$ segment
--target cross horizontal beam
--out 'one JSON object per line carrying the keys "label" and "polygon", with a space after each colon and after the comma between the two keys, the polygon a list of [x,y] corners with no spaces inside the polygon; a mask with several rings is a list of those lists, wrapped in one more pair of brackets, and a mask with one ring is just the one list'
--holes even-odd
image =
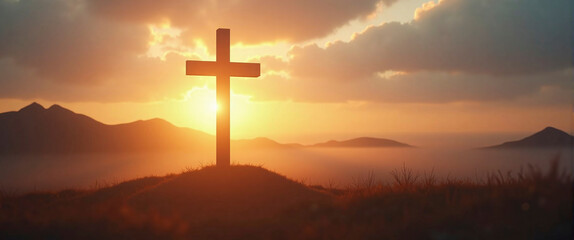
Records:
{"label": "cross horizontal beam", "polygon": [[186,75],[216,76],[220,75],[224,76],[237,77],[260,77],[260,63],[248,63],[226,62],[204,61],[196,61],[190,60],[186,62]]}

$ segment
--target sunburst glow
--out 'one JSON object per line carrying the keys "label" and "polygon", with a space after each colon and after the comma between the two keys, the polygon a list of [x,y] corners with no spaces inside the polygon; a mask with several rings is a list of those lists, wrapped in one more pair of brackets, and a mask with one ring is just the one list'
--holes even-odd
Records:
{"label": "sunburst glow", "polygon": [[219,105],[216,103],[210,103],[209,107],[212,112],[218,112],[219,110]]}

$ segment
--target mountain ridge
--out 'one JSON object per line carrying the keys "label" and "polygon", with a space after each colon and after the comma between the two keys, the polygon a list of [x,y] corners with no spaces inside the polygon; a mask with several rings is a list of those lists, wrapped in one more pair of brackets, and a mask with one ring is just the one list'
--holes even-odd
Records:
{"label": "mountain ridge", "polygon": [[[86,115],[80,114],[56,104],[46,108],[35,101],[17,111],[0,113],[0,154],[45,154],[102,153],[177,151],[193,151],[198,149],[215,148],[215,136],[190,128],[178,127],[163,119],[155,118],[111,125],[102,123]],[[231,147],[235,149],[288,149],[310,147],[412,147],[412,146],[389,139],[365,137],[307,145],[292,143],[283,144],[265,137],[249,139],[231,140]]]}
{"label": "mountain ridge", "polygon": [[111,125],[105,124],[85,115],[76,113],[70,110],[57,105],[46,108],[35,102],[17,111],[1,113],[0,115],[0,154],[28,154],[110,152],[143,152],[166,151],[184,151],[190,148],[206,146],[205,142],[209,141],[214,136],[192,129],[181,129],[164,120],[157,119],[141,120],[130,123]]}

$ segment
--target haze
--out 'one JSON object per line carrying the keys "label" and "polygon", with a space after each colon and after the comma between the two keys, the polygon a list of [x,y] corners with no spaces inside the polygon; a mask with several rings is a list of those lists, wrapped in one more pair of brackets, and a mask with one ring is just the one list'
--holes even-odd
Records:
{"label": "haze", "polygon": [[[153,6],[146,1],[135,8],[129,7],[129,1],[73,1],[1,0],[0,5],[0,22],[6,23],[0,29],[2,44],[0,50],[0,112],[11,111],[36,100],[47,106],[56,103],[109,124],[124,123],[140,119],[163,118],[179,126],[194,128],[211,134],[215,134],[215,81],[209,77],[188,77],[184,75],[185,60],[214,60],[214,30],[219,27],[231,27],[231,61],[262,62],[262,77],[255,79],[232,79],[231,136],[235,139],[269,137],[278,141],[309,143],[333,138],[338,139],[361,136],[400,137],[416,134],[529,134],[550,125],[568,131],[572,128],[572,85],[570,0],[546,2],[536,1],[386,0],[320,2],[294,1],[271,3],[264,1],[225,1],[217,7],[202,1],[165,1]],[[318,11],[321,4],[329,4],[331,11]],[[203,16],[214,16],[208,21],[202,21]],[[257,15],[247,9],[261,10]]]}
{"label": "haze", "polygon": [[[387,138],[418,146],[417,150],[302,150],[282,152],[241,152],[231,158],[233,162],[259,164],[294,178],[320,184],[335,178],[348,185],[353,178],[374,171],[384,178],[389,171],[404,164],[422,172],[434,169],[443,176],[456,175],[471,177],[496,169],[516,171],[532,162],[544,167],[557,152],[518,153],[514,155],[478,153],[469,149],[522,138],[551,125],[572,134],[573,121],[572,2],[568,0],[543,1],[535,0],[446,0],[436,1],[418,0],[230,1],[138,1],[137,7],[129,0],[0,0],[0,112],[15,111],[35,100],[46,106],[58,104],[107,124],[127,123],[142,119],[162,118],[176,125],[215,134],[215,80],[211,77],[190,77],[185,75],[185,60],[215,61],[215,28],[231,28],[231,62],[261,62],[261,78],[231,79],[231,139],[267,137],[282,143],[309,144],[333,139],[341,140],[364,136]],[[213,162],[213,151],[194,155],[128,156],[45,156],[33,163],[22,156],[14,166],[0,166],[1,177],[23,170],[28,178],[15,180],[26,188],[72,187],[60,177],[62,173],[78,175],[76,185],[85,187],[98,181],[117,181],[154,174],[161,175]],[[561,155],[566,167],[572,158],[572,151],[565,150]],[[99,157],[98,166],[89,166],[83,162]],[[55,177],[53,182],[39,181],[43,175]]]}

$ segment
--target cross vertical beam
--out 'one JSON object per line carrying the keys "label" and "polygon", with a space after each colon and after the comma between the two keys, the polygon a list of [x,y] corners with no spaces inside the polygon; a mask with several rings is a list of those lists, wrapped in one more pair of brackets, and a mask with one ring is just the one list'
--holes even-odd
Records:
{"label": "cross vertical beam", "polygon": [[216,61],[186,61],[186,75],[216,76],[216,90],[218,109],[216,127],[216,165],[219,167],[225,167],[230,165],[230,77],[256,77],[260,76],[260,63],[242,63],[230,62],[230,29],[217,29],[216,34]]}
{"label": "cross vertical beam", "polygon": [[[216,94],[218,107],[216,129],[216,165],[224,167],[230,165],[230,77],[228,73],[219,72],[216,77]],[[230,29],[217,29],[216,34],[216,63],[230,63]]]}

